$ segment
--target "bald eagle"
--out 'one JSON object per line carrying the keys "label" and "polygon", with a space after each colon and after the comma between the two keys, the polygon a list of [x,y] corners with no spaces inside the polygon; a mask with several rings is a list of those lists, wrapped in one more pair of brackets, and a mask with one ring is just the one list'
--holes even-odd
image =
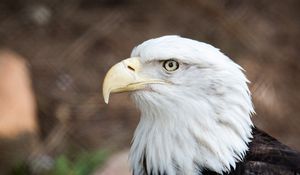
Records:
{"label": "bald eagle", "polygon": [[111,68],[106,75],[103,84],[103,94],[105,102],[108,103],[110,93],[125,92],[130,92],[131,96],[141,113],[140,121],[135,131],[129,158],[134,175],[196,175],[219,174],[245,174],[249,175],[262,174],[295,174],[300,173],[300,154],[284,145],[265,133],[255,128],[251,120],[251,116],[254,112],[247,80],[241,67],[226,56],[218,49],[208,44],[177,36],[165,36],[148,40],[133,49],[131,57],[118,63]]}

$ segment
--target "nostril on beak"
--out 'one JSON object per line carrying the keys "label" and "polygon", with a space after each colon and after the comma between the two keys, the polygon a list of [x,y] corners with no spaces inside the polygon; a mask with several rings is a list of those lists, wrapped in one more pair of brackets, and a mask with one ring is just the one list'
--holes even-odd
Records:
{"label": "nostril on beak", "polygon": [[129,66],[127,66],[127,68],[133,71],[135,71],[135,69],[133,67]]}

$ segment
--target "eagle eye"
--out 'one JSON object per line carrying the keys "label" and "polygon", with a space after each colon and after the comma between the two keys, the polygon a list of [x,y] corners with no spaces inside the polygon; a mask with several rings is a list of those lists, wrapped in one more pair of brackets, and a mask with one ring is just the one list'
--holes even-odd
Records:
{"label": "eagle eye", "polygon": [[179,67],[179,63],[177,61],[170,59],[171,60],[167,60],[163,62],[163,66],[165,70],[169,71],[169,72],[177,70]]}

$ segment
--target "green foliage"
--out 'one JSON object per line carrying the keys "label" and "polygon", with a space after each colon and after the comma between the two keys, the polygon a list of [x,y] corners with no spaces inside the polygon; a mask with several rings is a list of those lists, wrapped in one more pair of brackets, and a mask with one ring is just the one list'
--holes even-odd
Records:
{"label": "green foliage", "polygon": [[101,166],[104,162],[107,157],[108,153],[105,151],[96,151],[98,152],[86,153],[82,153],[75,157],[73,160],[64,155],[59,156],[55,161],[55,162],[53,169],[46,175],[90,175],[96,168]]}
{"label": "green foliage", "polygon": [[31,173],[30,174],[30,169],[28,165],[23,162],[18,162],[12,169],[10,173],[8,174],[13,175],[30,175]]}
{"label": "green foliage", "polygon": [[[52,169],[47,172],[41,173],[38,174],[47,175],[91,175],[95,169],[102,166],[108,155],[108,152],[103,150],[99,150],[101,151],[79,153],[76,155],[72,154],[68,156],[65,154],[61,155],[55,159],[54,165],[53,165]],[[16,165],[12,170],[10,174],[11,175],[32,175],[32,172],[30,172],[30,169],[26,162],[25,163],[24,161],[17,164]]]}

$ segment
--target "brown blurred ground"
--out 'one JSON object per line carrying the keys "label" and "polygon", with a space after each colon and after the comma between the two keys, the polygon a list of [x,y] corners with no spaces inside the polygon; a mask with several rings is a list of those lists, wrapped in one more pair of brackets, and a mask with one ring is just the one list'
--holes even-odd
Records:
{"label": "brown blurred ground", "polygon": [[70,145],[83,150],[109,147],[112,151],[129,147],[133,131],[138,121],[138,113],[125,94],[113,96],[109,105],[104,105],[101,95],[101,85],[104,74],[110,66],[120,60],[129,56],[132,48],[146,39],[168,34],[176,34],[213,44],[245,68],[247,76],[251,81],[251,88],[256,109],[257,115],[253,117],[256,125],[265,130],[285,143],[300,150],[300,107],[300,76],[299,42],[300,34],[300,1],[294,0],[281,1],[277,0],[257,0],[249,1],[227,0],[176,0],[172,1],[162,0],[145,1],[131,0],[64,0],[45,0],[41,1],[27,0],[3,0],[0,4],[0,47],[10,48],[26,58],[32,75],[37,102],[38,120],[41,140],[48,143],[50,135],[59,135],[64,142],[56,141],[51,147],[50,152],[54,155],[64,151]]}

